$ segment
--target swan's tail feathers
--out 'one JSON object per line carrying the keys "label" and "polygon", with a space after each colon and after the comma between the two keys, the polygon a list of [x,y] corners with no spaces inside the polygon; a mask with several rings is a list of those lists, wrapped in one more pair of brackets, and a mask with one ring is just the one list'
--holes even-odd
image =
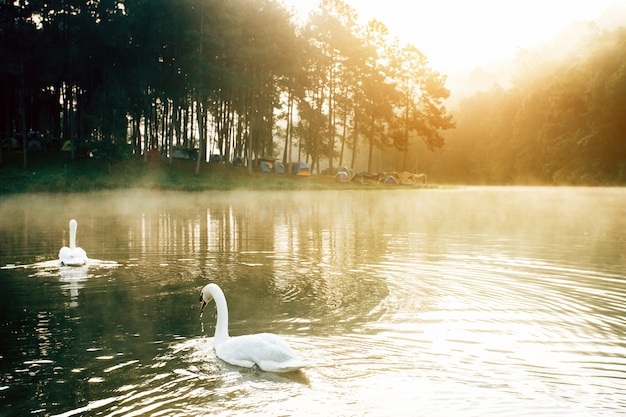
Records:
{"label": "swan's tail feathers", "polygon": [[283,373],[294,372],[306,367],[309,366],[307,363],[299,359],[295,358],[285,362],[275,363],[266,363],[258,364],[260,368],[266,371],[279,373]]}

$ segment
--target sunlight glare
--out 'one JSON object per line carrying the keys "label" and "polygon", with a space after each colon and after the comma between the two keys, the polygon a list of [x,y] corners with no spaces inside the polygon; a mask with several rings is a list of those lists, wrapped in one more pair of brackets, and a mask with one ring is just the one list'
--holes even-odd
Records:
{"label": "sunlight glare", "polygon": [[[468,71],[478,66],[487,65],[496,61],[513,57],[519,49],[534,48],[552,39],[573,23],[596,19],[611,6],[626,8],[626,0],[578,0],[574,1],[558,0],[527,0],[523,1],[479,0],[469,2],[464,0],[418,1],[409,3],[403,0],[344,0],[354,7],[363,23],[376,18],[388,27],[392,35],[397,36],[402,42],[411,43],[424,52],[435,69],[443,72]],[[285,0],[285,4],[292,5],[302,20],[306,19],[308,12],[316,7],[317,0]]]}

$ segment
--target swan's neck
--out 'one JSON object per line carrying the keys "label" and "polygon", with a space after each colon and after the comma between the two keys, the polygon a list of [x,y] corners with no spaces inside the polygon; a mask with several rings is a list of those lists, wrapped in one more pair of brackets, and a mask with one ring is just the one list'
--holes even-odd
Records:
{"label": "swan's neck", "polygon": [[72,249],[76,249],[76,240],[77,222],[73,220],[71,221],[70,222],[70,246],[68,246]]}
{"label": "swan's neck", "polygon": [[218,345],[224,342],[229,338],[228,327],[228,309],[226,300],[224,295],[222,291],[219,289],[212,294],[216,304],[217,314],[217,319],[216,323],[214,343]]}

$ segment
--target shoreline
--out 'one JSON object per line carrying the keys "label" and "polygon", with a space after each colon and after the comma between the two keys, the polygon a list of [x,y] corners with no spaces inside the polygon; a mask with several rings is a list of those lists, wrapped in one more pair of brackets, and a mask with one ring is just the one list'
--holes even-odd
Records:
{"label": "shoreline", "polygon": [[289,174],[267,173],[256,171],[250,174],[247,167],[239,167],[205,162],[201,166],[199,175],[195,174],[197,160],[174,160],[170,166],[168,159],[150,158],[147,162],[141,157],[110,163],[103,159],[93,158],[77,158],[73,160],[66,153],[43,153],[41,154],[29,154],[28,168],[22,168],[21,154],[15,154],[0,167],[0,197],[26,193],[81,193],[97,191],[130,190],[135,189],[165,191],[217,191],[248,190],[252,191],[329,190],[400,189],[439,188],[431,185],[388,185],[374,182],[363,184],[353,181],[342,183],[336,182],[334,176],[326,175],[301,176]]}

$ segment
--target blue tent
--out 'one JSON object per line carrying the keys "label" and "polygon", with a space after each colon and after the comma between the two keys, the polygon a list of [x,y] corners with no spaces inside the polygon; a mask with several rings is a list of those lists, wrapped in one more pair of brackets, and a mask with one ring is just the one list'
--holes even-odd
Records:
{"label": "blue tent", "polygon": [[265,159],[260,159],[259,161],[259,165],[261,172],[267,173],[271,173],[273,170],[274,165],[274,161]]}
{"label": "blue tent", "polygon": [[310,167],[307,163],[299,162],[301,163],[296,163],[292,165],[292,175],[309,176],[310,174]]}

